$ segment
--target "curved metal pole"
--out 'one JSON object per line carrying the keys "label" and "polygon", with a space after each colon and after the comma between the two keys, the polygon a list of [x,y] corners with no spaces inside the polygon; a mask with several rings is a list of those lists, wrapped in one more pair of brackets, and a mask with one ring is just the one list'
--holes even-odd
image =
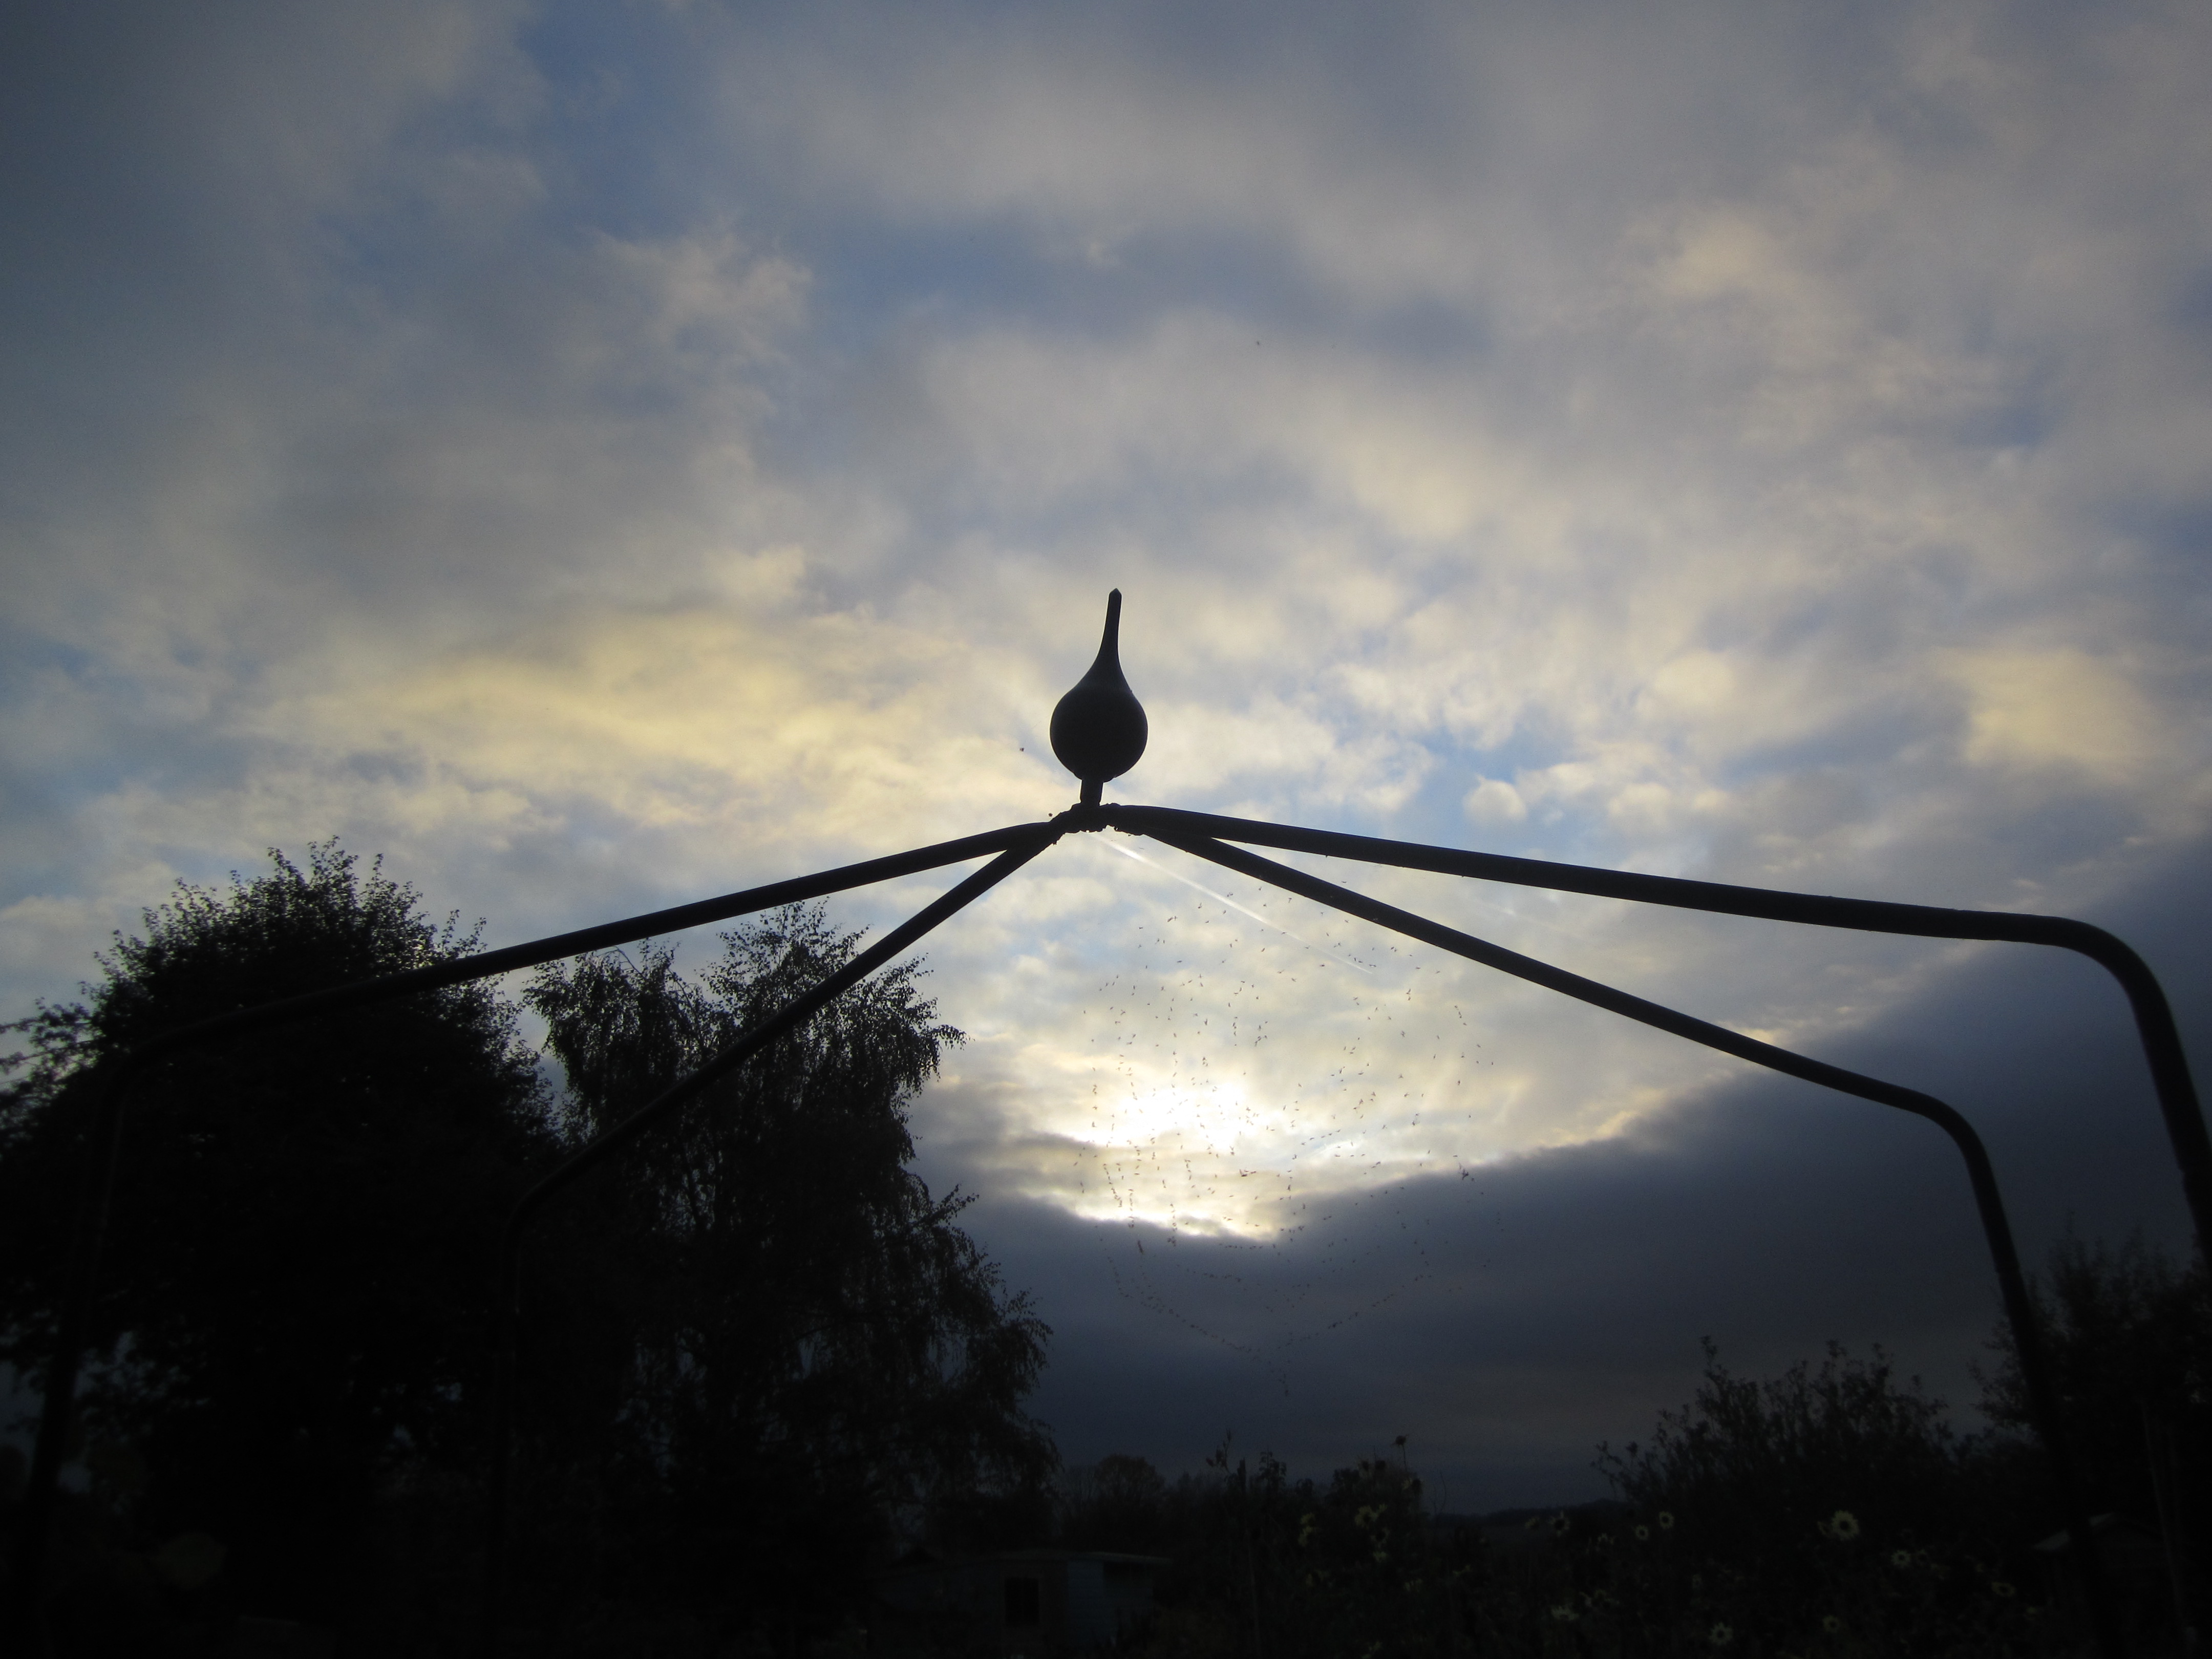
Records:
{"label": "curved metal pole", "polygon": [[2112,973],[2129,999],[2190,1209],[2200,1260],[2212,1267],[2212,1143],[2167,1000],[2158,981],[2137,953],[2106,930],[2069,918],[1958,909],[1788,892],[1542,861],[1156,807],[1114,806],[1099,809],[1101,821],[1127,830],[1169,839],[1171,834],[1194,835],[1388,866],[1752,918],[1924,938],[2026,943],[2066,949],[2087,957]]}
{"label": "curved metal pole", "polygon": [[500,1322],[481,1612],[481,1651],[489,1658],[497,1652],[504,1583],[505,1535],[510,1491],[510,1454],[520,1321],[520,1267],[523,1237],[552,1198],[777,1038],[795,1028],[839,995],[1018,870],[1058,839],[1068,827],[1063,820],[1025,828],[1022,840],[808,991],[744,1032],[696,1070],[669,1086],[622,1121],[570,1156],[526,1192],[513,1209],[501,1233],[497,1316]]}
{"label": "curved metal pole", "polygon": [[121,1144],[127,1085],[155,1062],[191,1048],[319,1015],[343,1012],[518,969],[659,933],[677,931],[943,866],[1028,843],[1041,826],[1021,824],[466,957],[432,966],[334,987],[226,1013],[161,1033],[103,1066],[65,1273],[64,1291],[13,1563],[12,1650],[38,1653],[43,1571],[68,1423],[89,1328]]}
{"label": "curved metal pole", "polygon": [[2081,1546],[2079,1559],[2100,1651],[2109,1659],[2120,1659],[2125,1646],[2100,1571],[2067,1449],[2034,1313],[1992,1167],[1977,1131],[1953,1107],[1933,1097],[1802,1056],[1569,972],[1205,836],[1177,833],[1161,828],[1149,830],[1152,837],[1202,859],[1620,1015],[1778,1072],[1922,1116],[1948,1133],[1966,1163],[2039,1433],[2051,1462],[2066,1527]]}

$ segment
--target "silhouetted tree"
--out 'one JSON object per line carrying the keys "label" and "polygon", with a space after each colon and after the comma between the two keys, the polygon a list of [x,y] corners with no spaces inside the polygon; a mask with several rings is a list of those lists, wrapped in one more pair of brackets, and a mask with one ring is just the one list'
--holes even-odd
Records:
{"label": "silhouetted tree", "polygon": [[[250,1610],[329,1618],[339,1610],[380,1480],[403,1461],[473,1468],[493,1233],[529,1170],[550,1156],[555,1140],[532,1053],[517,1038],[514,1010],[479,984],[224,1042],[178,1054],[134,1085],[99,1301],[85,1411],[88,1437],[129,1480],[132,1521],[147,1540],[202,1530],[228,1547],[225,1581]],[[144,914],[143,937],[117,937],[80,1003],[46,1006],[13,1028],[30,1042],[0,1103],[0,1359],[39,1376],[52,1352],[62,1272],[97,1068],[153,1035],[238,1007],[450,958],[472,949],[476,937],[423,918],[417,894],[331,843],[313,847],[304,870],[273,851],[270,871],[221,891],[180,884],[172,901]]]}
{"label": "silhouetted tree", "polygon": [[[603,1565],[610,1593],[696,1596],[704,1583],[756,1608],[828,1605],[859,1589],[854,1569],[896,1518],[1038,1489],[1055,1459],[1048,1434],[1020,1409],[1042,1365],[1047,1328],[957,1223],[964,1196],[933,1196],[911,1170],[908,1106],[959,1032],[938,1023],[908,965],[875,975],[717,1085],[580,1196],[578,1249],[551,1252],[531,1305],[542,1326],[531,1375],[547,1378],[532,1408],[556,1462],[584,1449],[565,1424],[592,1418],[562,1376],[561,1334],[623,1326],[622,1413],[588,1455],[599,1470],[598,1507],[624,1515],[623,1537]],[[598,1132],[851,958],[859,935],[832,933],[819,907],[793,907],[723,936],[726,951],[696,985],[678,974],[667,949],[602,954],[541,971],[524,998],[544,1019],[570,1089],[564,1109],[572,1138]]]}
{"label": "silhouetted tree", "polygon": [[[2201,1603],[2208,1589],[2202,1565],[2212,1553],[2212,1288],[2199,1261],[2179,1263],[2136,1237],[2116,1249],[2069,1236],[2057,1243],[2032,1287],[2068,1441],[2092,1512],[2116,1511],[2172,1531],[2185,1594]],[[1984,1381],[1983,1412],[2002,1428],[2025,1431],[2030,1415],[2008,1326],[1989,1340],[1999,1364]]]}
{"label": "silhouetted tree", "polygon": [[1139,1455],[1117,1453],[1103,1457],[1094,1465],[1069,1471],[1061,1486],[1061,1542],[1070,1548],[1146,1553],[1161,1550],[1168,1541],[1168,1485],[1149,1460]]}
{"label": "silhouetted tree", "polygon": [[1130,1650],[1165,1659],[1334,1659],[1345,1654],[1443,1655],[1498,1650],[1469,1642],[1465,1592],[1477,1563],[1472,1537],[1434,1525],[1424,1509],[1423,1484],[1400,1453],[1338,1469],[1326,1484],[1295,1479],[1272,1453],[1234,1459],[1226,1437],[1200,1472],[1165,1483],[1144,1459],[1117,1454],[1071,1480],[1064,1541],[1073,1547],[1139,1547],[1170,1560],[1156,1583],[1157,1610]]}

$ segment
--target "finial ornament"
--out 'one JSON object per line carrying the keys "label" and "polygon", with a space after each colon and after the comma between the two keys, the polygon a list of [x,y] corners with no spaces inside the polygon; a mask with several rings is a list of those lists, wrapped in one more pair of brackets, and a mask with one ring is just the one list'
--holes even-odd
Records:
{"label": "finial ornament", "polygon": [[1048,734],[1054,755],[1082,781],[1081,802],[1088,806],[1099,805],[1103,783],[1130,770],[1142,756],[1147,743],[1148,724],[1144,710],[1124,678],[1117,653],[1121,594],[1117,588],[1109,593],[1103,639],[1097,656],[1085,677],[1060,700],[1052,715]]}

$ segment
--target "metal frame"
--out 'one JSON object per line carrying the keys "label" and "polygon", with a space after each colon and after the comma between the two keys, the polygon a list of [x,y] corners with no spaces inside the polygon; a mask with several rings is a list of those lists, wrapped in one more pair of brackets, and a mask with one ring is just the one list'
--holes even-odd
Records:
{"label": "metal frame", "polygon": [[500,1265],[501,1355],[495,1395],[482,1633],[486,1653],[496,1651],[502,1583],[520,1243],[556,1193],[1069,833],[1112,828],[1142,835],[1478,962],[1753,1063],[1928,1118],[1948,1133],[1966,1162],[2030,1397],[2071,1534],[2081,1541],[2081,1563],[2100,1653],[2115,1659],[2124,1651],[2066,1456],[2034,1316],[1992,1169],[1977,1133],[1954,1109],[1933,1097],[1796,1054],[1566,972],[1223,843],[1231,842],[1723,915],[1929,938],[2013,941],[2057,946],[2087,955],[2112,973],[2129,998],[2191,1211],[2200,1256],[2212,1245],[2212,1146],[2167,1000],[2137,953],[2106,931],[2071,920],[1810,896],[1552,863],[1153,807],[1102,805],[1087,779],[1084,803],[1045,823],[1019,825],[414,970],[247,1008],[165,1033],[107,1064],[103,1075],[15,1564],[16,1631],[25,1652],[40,1638],[45,1549],[112,1199],[127,1084],[163,1058],[198,1045],[533,966],[566,957],[997,854],[1000,856],[553,1170],[520,1200],[502,1233]]}

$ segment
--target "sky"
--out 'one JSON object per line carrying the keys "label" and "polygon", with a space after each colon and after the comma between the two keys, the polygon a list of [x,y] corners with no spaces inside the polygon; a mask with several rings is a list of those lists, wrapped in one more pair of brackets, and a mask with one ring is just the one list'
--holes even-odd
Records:
{"label": "sky", "polygon": [[[1102,5],[374,3],[63,6],[44,0],[0,22],[0,1007],[66,996],[148,904],[334,835],[500,945],[1055,812],[1076,793],[1045,739],[1052,706],[1093,656],[1109,588],[1151,744],[1108,797],[1612,867],[1917,902],[2085,916],[2123,933],[2165,979],[2200,1071],[2212,1050],[2212,13],[2195,3]],[[1880,1343],[1963,1410],[1999,1310],[1959,1162],[1932,1127],[1674,1042],[1127,836],[1073,837],[928,939],[929,988],[967,1039],[914,1110],[924,1177],[975,1194],[970,1228],[1056,1331],[1036,1407],[1073,1463],[1121,1450],[1189,1469],[1224,1441],[1317,1476],[1405,1437],[1436,1500],[1464,1510],[1596,1496],[1591,1457],[1688,1397],[1707,1336],[1742,1371]],[[2064,1233],[2186,1246],[2186,1217],[2122,1000],[2094,968],[2025,948],[1881,940],[1310,860],[1328,878],[1712,1021],[1948,1098],[1983,1130],[2031,1262]],[[957,870],[836,900],[841,926],[885,927],[951,884]]]}

